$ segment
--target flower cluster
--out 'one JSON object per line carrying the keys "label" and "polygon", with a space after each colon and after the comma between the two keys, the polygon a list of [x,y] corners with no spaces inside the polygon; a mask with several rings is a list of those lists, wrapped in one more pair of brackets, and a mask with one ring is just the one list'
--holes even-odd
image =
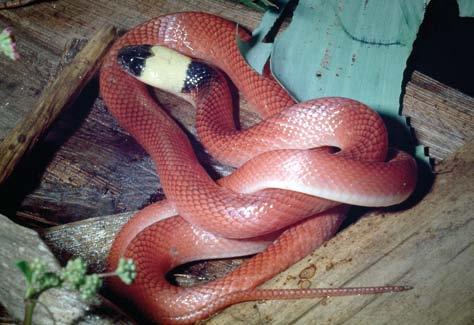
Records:
{"label": "flower cluster", "polygon": [[37,299],[41,293],[50,288],[65,288],[79,291],[82,299],[90,299],[95,295],[102,285],[102,278],[109,276],[118,276],[125,284],[131,284],[136,276],[136,268],[134,262],[130,259],[120,259],[116,271],[111,273],[99,274],[87,274],[87,263],[79,257],[68,261],[65,267],[58,272],[52,272],[47,270],[46,263],[38,259],[33,260],[32,262],[22,261],[17,262],[17,265],[24,275],[27,286],[25,295],[25,299]]}

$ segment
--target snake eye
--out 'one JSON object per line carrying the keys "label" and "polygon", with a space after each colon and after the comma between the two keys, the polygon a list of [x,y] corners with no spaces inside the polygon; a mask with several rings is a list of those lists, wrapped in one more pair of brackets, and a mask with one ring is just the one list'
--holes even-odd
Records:
{"label": "snake eye", "polygon": [[134,45],[132,46],[127,46],[119,50],[117,57],[118,62],[123,69],[134,76],[139,77],[141,76],[144,68],[146,59],[154,55],[151,50],[152,46],[150,45]]}

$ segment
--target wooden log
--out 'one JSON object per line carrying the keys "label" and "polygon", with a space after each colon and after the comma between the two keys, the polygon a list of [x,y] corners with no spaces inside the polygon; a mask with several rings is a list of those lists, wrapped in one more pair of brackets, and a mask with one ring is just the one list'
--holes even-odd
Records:
{"label": "wooden log", "polygon": [[[120,214],[103,217],[90,218],[85,220],[40,230],[40,235],[47,244],[57,258],[64,263],[72,257],[80,257],[86,260],[91,270],[95,272],[104,272],[106,267],[105,260],[109,250],[116,235],[119,230],[132,216],[136,212],[129,212]],[[198,283],[212,280],[225,274],[241,264],[243,259],[224,260],[208,261],[191,266],[185,267],[175,270],[174,274],[176,282],[183,286],[190,286]]]}
{"label": "wooden log", "polygon": [[[440,163],[438,175],[429,194],[411,208],[379,209],[366,214],[360,221],[341,232],[322,247],[264,285],[267,288],[289,288],[359,286],[391,284],[401,284],[415,286],[413,290],[403,293],[373,296],[285,301],[250,302],[232,306],[210,320],[209,324],[256,324],[265,323],[286,324],[339,323],[350,321],[357,323],[442,323],[449,319],[450,324],[462,324],[474,318],[474,311],[468,307],[474,296],[474,274],[471,270],[474,260],[473,241],[474,225],[472,216],[474,184],[474,142],[469,142],[448,159]],[[129,214],[86,220],[44,230],[42,236],[49,247],[60,256],[81,256],[99,269],[103,268],[103,262],[115,233],[123,222],[129,219]]]}
{"label": "wooden log", "polygon": [[120,228],[129,220],[134,213],[129,212],[125,213],[103,217],[91,218],[76,222],[49,228],[40,231],[40,235],[47,244],[54,254],[63,263],[72,257],[79,257],[83,258],[94,272],[103,272],[105,269],[105,259],[111,246],[112,242]]}
{"label": "wooden log", "polygon": [[[25,282],[22,274],[16,267],[15,263],[19,260],[31,261],[36,258],[40,258],[46,262],[49,268],[53,271],[59,270],[59,264],[47,247],[33,230],[17,225],[4,216],[0,214],[0,275],[0,302],[11,317],[16,323],[23,319],[24,307]],[[33,324],[131,324],[130,320],[109,302],[99,296],[96,303],[91,304],[81,300],[78,293],[63,289],[51,289],[41,295],[33,317]],[[48,306],[49,311],[43,307]]]}
{"label": "wooden log", "polygon": [[474,141],[474,98],[470,97],[435,80],[419,72],[415,71],[406,87],[406,92],[404,98],[404,107],[403,114],[408,116],[411,125],[419,142],[428,148],[430,156],[438,162],[450,155],[452,152],[458,149],[466,142]]}
{"label": "wooden log", "polygon": [[38,140],[45,132],[56,118],[65,106],[72,102],[92,77],[98,68],[102,58],[111,44],[115,37],[115,29],[111,27],[107,27],[98,31],[97,33],[76,57],[70,65],[63,69],[59,76],[47,87],[35,108],[16,126],[0,144],[0,151],[2,155],[0,158],[0,184],[12,173],[14,168],[23,156]]}

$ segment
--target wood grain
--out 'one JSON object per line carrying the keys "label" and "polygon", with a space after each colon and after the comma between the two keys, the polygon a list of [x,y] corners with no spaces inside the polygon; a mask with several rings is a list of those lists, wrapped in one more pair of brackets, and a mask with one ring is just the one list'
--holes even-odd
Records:
{"label": "wood grain", "polygon": [[98,31],[83,49],[79,52],[70,65],[65,67],[54,81],[50,83],[43,93],[37,104],[7,136],[3,140],[0,144],[0,151],[2,155],[0,158],[0,183],[2,183],[10,174],[23,156],[38,140],[48,129],[67,104],[73,102],[84,87],[88,83],[95,73],[100,65],[101,59],[105,54],[115,38],[115,30],[112,26]]}
{"label": "wood grain", "polygon": [[427,76],[415,71],[406,87],[406,93],[404,97],[404,115],[408,116],[411,125],[419,142],[428,148],[430,156],[437,161],[440,161],[459,148],[466,142],[474,140],[474,99]]}

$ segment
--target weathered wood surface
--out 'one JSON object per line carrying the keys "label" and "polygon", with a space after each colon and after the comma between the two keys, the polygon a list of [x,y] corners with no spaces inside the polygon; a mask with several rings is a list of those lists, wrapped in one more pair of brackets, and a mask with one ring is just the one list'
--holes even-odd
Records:
{"label": "weathered wood surface", "polygon": [[[358,222],[340,233],[322,247],[264,285],[268,288],[329,287],[398,284],[415,286],[413,290],[403,293],[372,296],[286,301],[249,302],[230,307],[210,320],[210,324],[306,324],[346,323],[361,324],[369,322],[411,324],[466,324],[474,321],[474,310],[471,305],[474,298],[474,274],[471,270],[474,263],[474,217],[472,213],[474,186],[474,142],[469,142],[457,153],[439,165],[439,173],[429,194],[414,206],[400,211],[378,210],[368,213]],[[119,225],[127,220],[128,214],[86,220],[45,230],[42,237],[59,256],[82,256],[98,269],[102,269],[105,256]]]}
{"label": "weathered wood surface", "polygon": [[[88,262],[89,268],[95,272],[104,272],[106,267],[105,260],[114,238],[121,226],[128,221],[135,212],[128,212],[120,214],[102,217],[91,218],[76,222],[49,228],[40,231],[41,236],[48,245],[57,258],[64,263],[72,257],[81,257]],[[177,282],[181,285],[185,286],[194,285],[200,282],[212,280],[225,274],[239,265],[244,259],[227,259],[223,260],[209,261],[185,267],[181,270],[175,270],[174,274]]]}
{"label": "weathered wood surface", "polygon": [[100,29],[87,44],[77,55],[71,63],[64,68],[58,76],[47,86],[37,104],[16,126],[0,143],[0,181],[1,184],[12,172],[14,168],[28,151],[49,128],[61,112],[68,104],[72,103],[82,90],[86,86],[97,71],[107,50],[114,40],[116,32],[113,27]]}
{"label": "weathered wood surface", "polygon": [[446,86],[420,73],[415,71],[412,76],[406,88],[406,93],[404,99],[404,109],[403,113],[409,117],[411,125],[419,142],[428,147],[430,156],[437,161],[439,161],[445,158],[454,151],[461,147],[465,142],[474,140],[474,98],[467,96],[460,92]]}
{"label": "weathered wood surface", "polygon": [[[23,319],[24,308],[23,299],[25,292],[25,282],[22,274],[14,264],[19,260],[26,260],[31,261],[36,258],[41,257],[53,271],[59,269],[59,265],[56,259],[39,237],[36,232],[18,225],[4,216],[0,215],[0,291],[0,302],[13,320],[19,321]],[[34,324],[81,324],[127,324],[131,321],[111,304],[103,299],[98,299],[97,304],[90,305],[80,299],[79,294],[62,289],[54,289],[47,291],[41,295],[34,313]],[[43,305],[48,306],[49,312],[45,309]]]}
{"label": "weathered wood surface", "polygon": [[76,222],[49,228],[40,231],[40,236],[48,245],[52,251],[63,263],[68,260],[73,256],[77,257],[81,257],[86,260],[92,271],[101,272],[105,270],[105,258],[111,246],[112,242],[122,225],[126,223],[132,216],[134,212],[127,212],[121,214],[91,218]]}

